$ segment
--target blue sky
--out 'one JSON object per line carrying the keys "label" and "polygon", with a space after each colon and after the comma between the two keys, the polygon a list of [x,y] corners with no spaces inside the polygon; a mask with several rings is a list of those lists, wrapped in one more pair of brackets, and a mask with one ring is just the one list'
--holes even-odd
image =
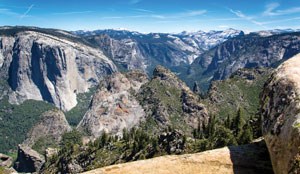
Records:
{"label": "blue sky", "polygon": [[21,25],[63,29],[68,30],[80,30],[111,29],[124,28],[141,32],[170,32],[193,31],[202,30],[206,31],[211,30],[222,30],[229,28],[241,29],[247,31],[253,31],[280,28],[278,29],[289,28],[300,29],[300,0],[265,0],[267,1],[259,0],[159,0],[100,0],[96,1],[86,0],[74,0],[70,1],[64,0],[0,0],[0,25]]}

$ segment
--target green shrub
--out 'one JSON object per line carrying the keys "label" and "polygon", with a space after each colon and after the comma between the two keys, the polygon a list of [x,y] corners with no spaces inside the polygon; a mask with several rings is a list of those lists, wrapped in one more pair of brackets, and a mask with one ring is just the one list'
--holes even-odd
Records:
{"label": "green shrub", "polygon": [[72,131],[64,133],[62,136],[62,138],[61,145],[65,147],[70,147],[76,144],[77,144],[81,145],[82,143],[82,135],[83,137],[82,133],[76,130],[72,130]]}

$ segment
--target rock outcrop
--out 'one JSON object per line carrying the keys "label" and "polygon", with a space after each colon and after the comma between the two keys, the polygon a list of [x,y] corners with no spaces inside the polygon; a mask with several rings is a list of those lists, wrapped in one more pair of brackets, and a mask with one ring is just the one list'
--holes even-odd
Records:
{"label": "rock outcrop", "polygon": [[63,112],[57,109],[53,109],[44,113],[43,114],[40,121],[34,126],[28,134],[28,137],[23,144],[25,144],[31,147],[32,146],[38,141],[39,141],[43,138],[49,140],[47,141],[52,141],[51,143],[55,144],[59,143],[61,139],[63,134],[72,130],[72,129],[68,123]]}
{"label": "rock outcrop", "polygon": [[41,100],[47,101],[54,104],[59,108],[65,111],[69,110],[74,107],[77,103],[76,97],[78,93],[88,92],[89,88],[97,84],[103,76],[118,71],[113,62],[100,51],[81,42],[74,36],[70,35],[63,35],[58,31],[47,31],[46,33],[41,29],[24,28],[22,31],[16,32],[20,28],[8,28],[1,30],[0,41],[0,65],[1,73],[7,78],[12,91],[9,96],[10,103],[18,104],[28,99]]}
{"label": "rock outcrop", "polygon": [[141,173],[146,174],[151,174],[155,173],[164,174],[172,174],[176,173],[187,174],[198,174],[219,173],[226,174],[245,173],[252,174],[263,173],[265,174],[272,173],[272,167],[270,161],[268,157],[268,153],[264,143],[260,142],[261,143],[256,143],[247,145],[230,147],[224,147],[224,148],[207,151],[201,153],[180,155],[166,156],[159,157],[151,159],[132,162],[128,163],[109,166],[102,168],[86,172],[83,174],[118,174],[122,173],[139,174]]}
{"label": "rock outcrop", "polygon": [[165,151],[169,154],[182,154],[183,151],[184,153],[185,146],[185,142],[183,133],[177,130],[176,130],[169,132],[165,132],[161,133],[158,138],[158,142],[159,148],[161,148],[165,147]]}
{"label": "rock outcrop", "polygon": [[201,102],[199,96],[195,94],[188,88],[186,84],[179,79],[176,75],[169,70],[161,66],[157,66],[153,73],[153,77],[150,82],[143,85],[138,95],[139,100],[150,117],[152,117],[162,126],[171,126],[185,131],[187,127],[192,127],[196,128],[199,124],[206,124],[208,120],[208,115],[207,111],[205,107]]}
{"label": "rock outcrop", "polygon": [[100,82],[99,88],[93,97],[90,107],[79,124],[77,129],[82,130],[86,132],[94,137],[99,137],[103,132],[115,134],[120,135],[124,128],[129,129],[141,122],[146,116],[146,115],[142,107],[136,99],[134,95],[139,90],[141,86],[148,81],[147,76],[143,73],[134,71],[125,74],[117,73],[107,78]]}
{"label": "rock outcrop", "polygon": [[29,147],[21,144],[21,145],[18,146],[18,156],[16,161],[14,165],[14,167],[18,172],[25,173],[32,173],[39,172],[42,166],[45,162],[45,161],[44,157],[40,155],[40,154],[33,150]]}
{"label": "rock outcrop", "polygon": [[50,147],[46,149],[45,152],[45,157],[46,161],[50,159],[51,159],[51,157],[55,156],[53,155],[58,155],[59,149],[55,148],[52,148]]}
{"label": "rock outcrop", "polygon": [[298,54],[278,67],[265,85],[261,98],[262,129],[264,137],[266,141],[272,162],[274,171],[277,174],[296,173],[300,173],[300,103],[299,99],[300,95],[300,55]]}
{"label": "rock outcrop", "polygon": [[0,166],[3,167],[10,167],[12,165],[13,161],[13,159],[11,157],[0,153]]}

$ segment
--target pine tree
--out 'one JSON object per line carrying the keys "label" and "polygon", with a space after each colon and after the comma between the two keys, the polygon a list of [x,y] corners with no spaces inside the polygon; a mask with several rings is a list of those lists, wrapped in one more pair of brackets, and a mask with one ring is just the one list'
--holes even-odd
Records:
{"label": "pine tree", "polygon": [[129,140],[129,134],[126,128],[124,128],[122,132],[123,136],[123,140],[127,143]]}
{"label": "pine tree", "polygon": [[101,147],[104,147],[108,141],[109,138],[107,133],[104,131],[102,134],[100,139],[100,143]]}
{"label": "pine tree", "polygon": [[193,133],[192,131],[193,138],[198,138],[198,134],[197,129],[193,129]]}
{"label": "pine tree", "polygon": [[209,137],[214,135],[215,131],[215,121],[216,123],[215,116],[213,115],[209,118],[209,122],[207,128],[207,136]]}
{"label": "pine tree", "polygon": [[217,126],[215,135],[213,137],[211,142],[213,147],[211,148],[218,148],[231,145],[237,145],[236,139],[232,133],[229,129],[225,127],[220,125],[221,126]]}
{"label": "pine tree", "polygon": [[224,125],[226,128],[230,129],[231,125],[230,115],[228,114],[226,119]]}
{"label": "pine tree", "polygon": [[[200,135],[201,129],[201,121],[199,117],[198,119],[197,132],[198,136]],[[199,138],[200,137],[198,137],[198,138]]]}
{"label": "pine tree", "polygon": [[206,139],[207,135],[207,129],[205,124],[206,123],[202,124],[202,131],[203,137],[205,137]]}
{"label": "pine tree", "polygon": [[240,107],[237,112],[237,114],[233,122],[233,127],[234,135],[237,137],[240,133],[242,131],[243,125],[243,118],[244,116],[242,111]]}
{"label": "pine tree", "polygon": [[202,126],[201,121],[199,117],[198,119],[198,124],[196,129],[195,130],[194,128],[192,133],[194,138],[195,138],[199,139],[200,137],[200,139],[203,138],[203,124]]}
{"label": "pine tree", "polygon": [[239,139],[239,144],[245,144],[250,143],[253,139],[253,135],[251,127],[249,124],[246,124],[244,127],[243,132],[240,134]]}
{"label": "pine tree", "polygon": [[154,137],[151,139],[151,143],[154,151],[157,152],[159,150],[158,145],[158,141],[156,137]]}

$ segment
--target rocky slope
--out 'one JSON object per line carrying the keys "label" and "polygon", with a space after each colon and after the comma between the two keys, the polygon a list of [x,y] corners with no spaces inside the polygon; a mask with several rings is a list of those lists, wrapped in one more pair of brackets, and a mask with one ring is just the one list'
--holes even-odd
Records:
{"label": "rocky slope", "polygon": [[94,95],[88,111],[87,111],[77,128],[78,129],[86,132],[94,137],[99,137],[103,132],[115,134],[119,135],[122,134],[123,129],[130,129],[137,124],[145,119],[146,115],[142,107],[136,99],[134,94],[138,92],[141,86],[149,80],[146,75],[142,73],[133,71],[126,74],[116,73],[102,81],[100,83],[99,87],[97,91]]}
{"label": "rocky slope", "polygon": [[201,153],[181,155],[175,156],[165,156],[161,157],[122,164],[114,165],[90,171],[83,173],[86,174],[117,174],[121,173],[140,174],[140,173],[149,174],[157,173],[162,174],[172,174],[176,173],[187,174],[224,173],[228,174],[241,173],[272,173],[272,167],[269,160],[266,148],[264,144],[255,143],[255,144],[246,145],[242,146],[228,147],[207,151]]}
{"label": "rocky slope", "polygon": [[67,121],[63,112],[57,109],[53,109],[46,112],[42,114],[41,119],[36,125],[35,124],[29,133],[28,132],[28,137],[23,144],[27,144],[26,145],[31,147],[43,140],[47,139],[48,142],[52,144],[57,144],[61,141],[62,137],[63,134],[72,130]]}
{"label": "rocky slope", "polygon": [[239,108],[243,110],[246,118],[254,117],[257,113],[259,108],[259,101],[260,99],[259,94],[262,92],[264,84],[270,76],[272,69],[262,68],[255,69],[240,69],[231,75],[231,77],[225,80],[221,80],[213,81],[207,93],[207,97],[204,101],[209,111],[213,113],[217,116],[221,118],[225,118],[228,116],[233,117],[236,113]]}
{"label": "rocky slope", "polygon": [[[189,152],[199,151],[197,147],[198,141],[192,138],[192,131],[198,127],[203,126],[208,124],[209,117],[208,113],[199,96],[191,91],[176,75],[169,70],[161,66],[157,66],[153,72],[153,76],[149,81],[147,76],[143,73],[135,71],[124,73],[116,73],[107,77],[100,82],[99,87],[92,100],[89,109],[77,127],[77,130],[85,132],[84,137],[91,141],[82,143],[81,141],[67,145],[63,145],[57,155],[45,163],[44,173],[55,173],[59,171],[69,173],[76,173],[92,169],[103,166],[154,157],[169,154],[181,154]],[[191,137],[188,141],[186,137]]]}
{"label": "rocky slope", "polygon": [[263,132],[270,154],[275,174],[296,173],[300,173],[300,154],[299,149],[300,143],[299,139],[300,133],[300,111],[299,113],[300,105],[299,101],[300,91],[300,56],[299,54],[285,62],[280,66],[276,70],[265,85],[261,98],[261,112],[263,121],[262,124]]}
{"label": "rocky slope", "polygon": [[196,128],[200,124],[202,125],[207,123],[208,119],[208,113],[204,105],[201,103],[200,98],[189,89],[184,82],[183,82],[173,73],[169,70],[161,66],[157,66],[153,73],[153,77],[150,82],[142,86],[141,90],[138,94],[139,100],[145,109],[146,113],[147,113],[159,124],[163,126],[170,126],[186,131],[190,128]]}
{"label": "rocky slope", "polygon": [[223,31],[215,31],[205,32],[201,31],[195,32],[184,32],[177,34],[171,34],[155,33],[145,34],[123,30],[111,30],[81,31],[73,32],[85,38],[98,47],[119,65],[124,69],[128,70],[133,69],[141,69],[148,73],[151,73],[156,65],[162,65],[168,68],[173,69],[183,68],[180,66],[188,66],[197,57],[205,51],[225,41],[230,38],[243,35],[243,32],[239,30],[230,29]]}
{"label": "rocky slope", "polygon": [[88,110],[84,117],[77,127],[78,130],[86,132],[94,137],[99,137],[103,132],[121,135],[124,128],[128,130],[141,123],[149,125],[151,123],[155,124],[149,129],[154,130],[165,127],[171,126],[175,128],[180,128],[187,132],[191,132],[190,128],[196,128],[200,124],[207,124],[208,120],[208,114],[206,108],[201,102],[199,97],[195,94],[174,74],[169,70],[161,66],[155,68],[153,74],[153,78],[149,81],[144,73],[134,71],[123,74],[117,73],[105,79],[101,82],[97,91],[95,94]]}
{"label": "rocky slope", "polygon": [[117,69],[113,62],[109,59],[100,51],[91,47],[80,41],[80,39],[70,34],[59,31],[33,28],[11,27],[0,29],[0,57],[1,77],[8,79],[11,90],[9,97],[11,103],[21,103],[27,99],[42,100],[52,103],[63,110],[69,110],[77,104],[76,95],[79,93],[87,92],[89,88],[97,84],[102,77],[117,71]]}

